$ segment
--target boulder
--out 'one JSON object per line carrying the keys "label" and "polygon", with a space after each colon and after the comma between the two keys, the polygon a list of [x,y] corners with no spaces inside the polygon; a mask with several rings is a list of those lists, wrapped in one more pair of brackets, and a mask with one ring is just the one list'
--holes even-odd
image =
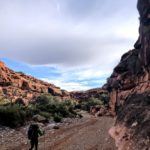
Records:
{"label": "boulder", "polygon": [[48,87],[48,93],[52,94],[54,96],[62,96],[62,90],[61,92],[60,88],[56,88]]}
{"label": "boulder", "polygon": [[34,121],[42,123],[46,123],[47,121],[48,120],[44,117],[38,114],[36,115],[34,115],[33,118]]}

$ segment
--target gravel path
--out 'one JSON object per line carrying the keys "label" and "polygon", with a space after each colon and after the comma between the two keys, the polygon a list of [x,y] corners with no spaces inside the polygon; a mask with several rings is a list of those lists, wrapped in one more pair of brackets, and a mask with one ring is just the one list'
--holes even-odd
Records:
{"label": "gravel path", "polygon": [[[45,136],[41,137],[39,140],[39,150],[116,150],[114,142],[110,137],[108,133],[109,128],[113,125],[114,121],[114,119],[113,118],[105,117],[97,118],[89,116],[84,117],[84,118],[69,124],[65,124],[59,127],[61,128],[57,130],[47,130]],[[29,148],[29,144],[27,144],[27,141],[20,144],[10,143],[10,144],[6,146],[6,145],[1,146],[0,150],[28,150]],[[26,136],[24,134],[24,141],[26,140]],[[19,140],[18,141],[18,143],[22,143]],[[23,138],[23,133],[22,136]]]}
{"label": "gravel path", "polygon": [[48,149],[55,150],[116,150],[114,142],[109,136],[108,133],[109,128],[110,128],[114,121],[112,118],[104,117],[102,118],[93,118],[84,123],[77,126],[69,131],[68,130],[68,134],[65,133],[65,136],[56,142],[53,143],[49,146],[45,148],[48,150]]}

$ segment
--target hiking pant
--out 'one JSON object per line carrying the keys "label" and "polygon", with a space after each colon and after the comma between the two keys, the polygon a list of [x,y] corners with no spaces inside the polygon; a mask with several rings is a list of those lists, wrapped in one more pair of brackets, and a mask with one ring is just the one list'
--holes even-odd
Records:
{"label": "hiking pant", "polygon": [[31,148],[28,150],[32,150],[35,146],[35,150],[38,150],[38,139],[31,139],[30,144],[31,144]]}

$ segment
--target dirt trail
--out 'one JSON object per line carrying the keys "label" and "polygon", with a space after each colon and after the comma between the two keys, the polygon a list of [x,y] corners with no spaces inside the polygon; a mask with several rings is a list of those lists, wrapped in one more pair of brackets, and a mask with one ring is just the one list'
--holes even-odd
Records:
{"label": "dirt trail", "polygon": [[52,143],[50,146],[46,147],[46,150],[50,149],[53,150],[114,150],[116,149],[114,144],[113,140],[109,137],[108,132],[109,129],[113,123],[113,119],[112,118],[108,118],[104,117],[102,118],[93,118],[84,123],[74,127],[69,131],[68,130],[68,134],[65,134],[65,136],[56,142]]}
{"label": "dirt trail", "polygon": [[[39,140],[39,150],[116,150],[114,142],[109,136],[108,133],[109,128],[113,125],[115,119],[107,117],[95,118],[90,116],[79,122],[75,124],[62,127],[58,130],[46,131],[46,132],[45,136],[41,137]],[[12,147],[8,149],[10,150],[28,150],[30,146],[23,144],[21,145],[16,147]]]}

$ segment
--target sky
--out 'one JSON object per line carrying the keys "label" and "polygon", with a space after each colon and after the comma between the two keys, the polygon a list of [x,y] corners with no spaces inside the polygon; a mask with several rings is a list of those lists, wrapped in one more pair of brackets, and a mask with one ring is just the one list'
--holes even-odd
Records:
{"label": "sky", "polygon": [[6,63],[10,68],[16,71],[20,71],[56,85],[69,91],[78,90],[85,90],[93,88],[100,87],[105,84],[107,79],[111,74],[114,68],[120,60],[122,54],[133,48],[133,46],[138,37],[138,29],[139,23],[138,18],[139,16],[136,7],[137,0],[116,0],[118,1],[110,0],[0,0],[0,59]]}

